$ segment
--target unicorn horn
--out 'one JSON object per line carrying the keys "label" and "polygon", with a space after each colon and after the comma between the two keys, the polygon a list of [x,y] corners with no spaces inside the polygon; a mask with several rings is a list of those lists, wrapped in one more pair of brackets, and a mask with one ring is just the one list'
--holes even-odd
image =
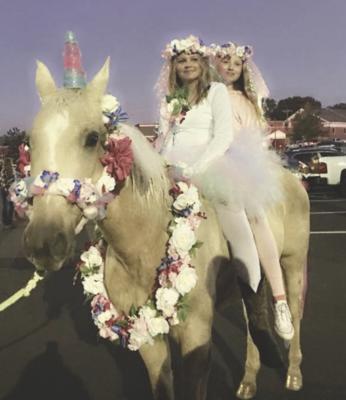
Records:
{"label": "unicorn horn", "polygon": [[79,48],[78,43],[73,32],[69,31],[65,35],[65,40],[63,56],[64,60],[64,87],[68,88],[79,89],[86,87],[86,75],[81,64],[81,52]]}

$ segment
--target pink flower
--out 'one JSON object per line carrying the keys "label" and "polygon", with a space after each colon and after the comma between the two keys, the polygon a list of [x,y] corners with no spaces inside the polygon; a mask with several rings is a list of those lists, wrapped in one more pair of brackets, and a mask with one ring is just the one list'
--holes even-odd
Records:
{"label": "pink flower", "polygon": [[112,331],[113,330],[105,325],[102,325],[99,330],[99,334],[102,338],[111,340],[112,341],[118,340],[119,338],[119,337],[116,333]]}
{"label": "pink flower", "polygon": [[191,227],[194,231],[199,227],[201,221],[201,217],[197,216],[193,214],[191,214],[188,218],[188,222]]}
{"label": "pink flower", "polygon": [[31,188],[31,193],[34,195],[43,195],[45,191],[46,190],[42,187],[34,185],[32,185]]}
{"label": "pink flower", "polygon": [[109,300],[104,296],[100,294],[95,296],[94,296],[91,302],[91,306],[93,309],[97,306],[99,305],[103,307],[104,308],[109,308]]}

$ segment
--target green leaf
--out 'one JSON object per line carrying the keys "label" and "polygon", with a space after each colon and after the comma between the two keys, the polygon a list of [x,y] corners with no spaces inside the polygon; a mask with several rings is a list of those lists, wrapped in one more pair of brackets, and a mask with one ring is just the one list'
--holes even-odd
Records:
{"label": "green leaf", "polygon": [[134,317],[137,313],[137,307],[136,307],[133,305],[132,305],[129,312],[130,317]]}
{"label": "green leaf", "polygon": [[190,257],[195,257],[196,256],[196,252],[197,252],[195,247],[192,247],[189,252]]}
{"label": "green leaf", "polygon": [[115,323],[122,328],[126,328],[128,326],[128,322],[125,320],[119,320]]}
{"label": "green leaf", "polygon": [[174,109],[173,107],[172,115],[179,115],[182,109],[182,107],[180,103],[176,103],[178,104],[175,104]]}
{"label": "green leaf", "polygon": [[201,241],[197,241],[194,245],[193,247],[195,248],[199,248],[203,246],[203,242]]}
{"label": "green leaf", "polygon": [[179,310],[178,311],[177,313],[179,321],[185,321],[187,317],[187,311],[184,307]]}

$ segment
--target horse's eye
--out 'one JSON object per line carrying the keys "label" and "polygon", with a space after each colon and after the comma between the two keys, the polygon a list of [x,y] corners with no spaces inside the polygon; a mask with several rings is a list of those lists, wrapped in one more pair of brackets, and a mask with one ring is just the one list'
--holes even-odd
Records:
{"label": "horse's eye", "polygon": [[85,147],[95,147],[97,145],[99,138],[99,133],[95,131],[91,131],[93,132],[88,133],[85,143]]}

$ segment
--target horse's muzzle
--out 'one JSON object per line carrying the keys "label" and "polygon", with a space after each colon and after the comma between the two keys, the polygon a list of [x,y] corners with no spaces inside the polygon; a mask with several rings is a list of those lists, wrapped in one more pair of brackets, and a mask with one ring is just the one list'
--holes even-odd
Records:
{"label": "horse's muzzle", "polygon": [[53,227],[37,226],[33,226],[29,224],[24,233],[24,250],[27,257],[35,266],[37,270],[41,271],[45,270],[52,271],[58,271],[63,265],[65,260],[70,256],[72,248],[70,244],[72,241],[67,233],[51,228]]}

